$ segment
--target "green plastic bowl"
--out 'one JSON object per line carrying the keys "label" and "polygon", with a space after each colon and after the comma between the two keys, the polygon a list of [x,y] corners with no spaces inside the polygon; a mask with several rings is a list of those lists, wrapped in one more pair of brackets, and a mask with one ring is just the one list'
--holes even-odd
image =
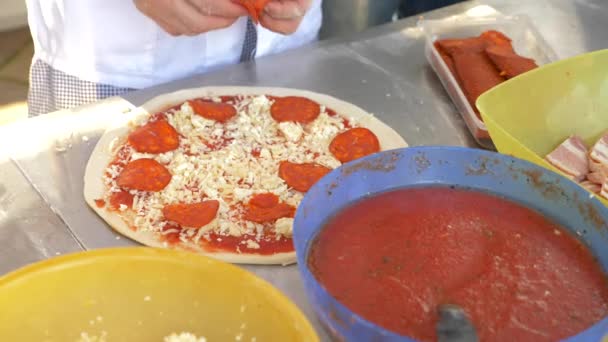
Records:
{"label": "green plastic bowl", "polygon": [[[494,144],[499,152],[527,160],[559,173],[562,173],[545,161],[544,157],[569,136],[573,134],[579,135],[590,146],[608,131],[608,50],[601,50],[550,64],[518,76],[488,91],[478,98],[477,104]],[[608,206],[608,200],[601,199],[604,204]]]}

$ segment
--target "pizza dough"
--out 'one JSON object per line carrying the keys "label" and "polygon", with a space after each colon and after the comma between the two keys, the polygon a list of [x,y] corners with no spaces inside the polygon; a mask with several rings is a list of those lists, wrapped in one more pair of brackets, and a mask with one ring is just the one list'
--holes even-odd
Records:
{"label": "pizza dough", "polygon": [[[148,102],[112,123],[101,138],[93,151],[86,168],[84,180],[84,197],[89,206],[113,228],[118,232],[136,241],[148,246],[163,248],[168,246],[156,237],[155,233],[131,229],[118,214],[96,204],[97,199],[104,198],[106,187],[103,181],[103,175],[108,165],[114,158],[114,146],[117,142],[122,143],[131,130],[129,123],[141,117],[145,117],[150,113],[161,112],[192,99],[204,97],[266,95],[279,97],[292,96],[301,96],[315,101],[333,110],[340,115],[356,119],[359,126],[367,128],[374,132],[379,139],[381,150],[388,150],[398,148],[407,147],[407,144],[399,134],[379,120],[358,107],[330,96],[306,91],[284,88],[242,87],[204,87],[179,91],[154,98]],[[170,247],[204,254],[230,263],[259,264],[290,264],[295,262],[295,251],[270,255],[262,255],[249,253],[215,252],[208,252],[198,245],[193,243],[181,243]]]}

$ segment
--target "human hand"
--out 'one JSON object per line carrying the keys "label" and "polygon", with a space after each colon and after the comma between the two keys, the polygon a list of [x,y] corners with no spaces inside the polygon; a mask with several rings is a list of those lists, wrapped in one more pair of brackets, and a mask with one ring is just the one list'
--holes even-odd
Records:
{"label": "human hand", "polygon": [[305,14],[310,8],[312,4],[312,0],[271,0],[264,9],[260,17],[260,24],[264,27],[275,32],[285,34],[292,34],[297,30]]}
{"label": "human hand", "polygon": [[225,28],[233,24],[239,17],[248,15],[246,9],[231,0],[134,0],[137,9],[153,20],[168,33],[174,36],[186,35],[191,36],[218,29]]}

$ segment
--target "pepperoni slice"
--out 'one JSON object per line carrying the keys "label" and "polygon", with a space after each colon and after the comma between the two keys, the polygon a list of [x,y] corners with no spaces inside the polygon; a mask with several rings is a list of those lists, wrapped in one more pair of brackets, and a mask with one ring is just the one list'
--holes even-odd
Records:
{"label": "pepperoni slice", "polygon": [[315,120],[320,115],[320,105],[312,100],[302,97],[291,96],[289,97],[285,97],[277,98],[271,107],[271,116],[278,122],[286,122],[288,121],[302,123],[309,123]]}
{"label": "pepperoni slice", "polygon": [[248,10],[249,14],[254,22],[257,24],[264,8],[266,5],[270,0],[239,0],[242,6],[243,6]]}
{"label": "pepperoni slice", "polygon": [[487,41],[485,39],[478,37],[471,37],[473,38],[457,39],[444,39],[436,41],[437,45],[446,53],[449,55],[452,55],[459,52],[482,52],[486,46]]}
{"label": "pepperoni slice", "polygon": [[249,204],[260,208],[271,208],[279,204],[279,197],[276,195],[272,193],[263,193],[261,194],[257,194],[252,197],[249,202]]}
{"label": "pepperoni slice", "polygon": [[453,57],[457,73],[463,90],[471,106],[480,118],[479,113],[476,107],[476,101],[479,96],[490,89],[503,82],[504,80],[499,71],[486,54],[476,53],[455,53]]}
{"label": "pepperoni slice", "polygon": [[306,192],[319,180],[327,174],[332,171],[330,168],[314,163],[307,163],[299,164],[283,161],[279,167],[279,177],[283,179],[287,184],[287,185],[300,192]]}
{"label": "pepperoni slice", "polygon": [[162,210],[165,219],[176,223],[183,227],[196,228],[202,227],[213,221],[217,214],[219,207],[219,202],[216,200],[208,200],[202,202],[187,204],[174,204],[166,205]]}
{"label": "pepperoni slice", "polygon": [[171,173],[162,165],[153,159],[142,158],[129,162],[117,178],[117,185],[122,188],[143,191],[148,191],[157,192],[163,190],[169,183],[172,177]]}
{"label": "pepperoni slice", "polygon": [[366,128],[353,128],[337,135],[332,141],[329,146],[330,152],[340,161],[344,163],[372,154],[380,151],[380,147],[379,140],[373,132]]}
{"label": "pepperoni slice", "polygon": [[169,124],[166,120],[159,120],[150,122],[136,129],[127,137],[130,144],[137,152],[144,153],[151,153],[155,154],[168,152],[177,149],[179,146],[179,135],[175,128]]}
{"label": "pepperoni slice", "polygon": [[512,78],[538,67],[537,63],[532,59],[517,55],[513,50],[508,47],[502,46],[491,46],[486,49],[486,54],[494,64],[501,72],[501,74],[508,78]]}
{"label": "pepperoni slice", "polygon": [[278,197],[271,193],[266,193],[264,194],[257,194],[251,199],[245,208],[244,219],[252,222],[261,223],[273,222],[281,218],[288,217],[293,217],[295,213],[295,208],[285,203],[280,203]]}
{"label": "pepperoni slice", "polygon": [[489,30],[484,32],[479,37],[485,41],[487,46],[501,46],[508,49],[513,52],[514,52],[511,42],[513,41],[501,32],[493,30]]}
{"label": "pepperoni slice", "polygon": [[237,112],[234,106],[224,103],[218,103],[198,99],[189,101],[189,103],[192,108],[194,113],[208,119],[218,121],[216,122],[224,123],[228,121],[237,114]]}

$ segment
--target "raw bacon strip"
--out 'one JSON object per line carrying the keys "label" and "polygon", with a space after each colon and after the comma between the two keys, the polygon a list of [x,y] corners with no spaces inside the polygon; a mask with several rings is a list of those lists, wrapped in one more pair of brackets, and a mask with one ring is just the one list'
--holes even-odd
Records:
{"label": "raw bacon strip", "polygon": [[597,162],[602,164],[604,167],[608,168],[608,134],[606,134],[596,142],[596,143],[592,148],[590,154],[591,159]]}
{"label": "raw bacon strip", "polygon": [[601,190],[602,186],[591,181],[587,180],[584,181],[580,183],[580,185],[589,191],[596,194],[599,194]]}
{"label": "raw bacon strip", "polygon": [[314,184],[331,171],[331,169],[315,163],[308,163],[298,164],[284,161],[280,163],[279,172],[279,177],[283,179],[287,184],[287,185],[296,190],[302,192],[307,192]]}
{"label": "raw bacon strip", "polygon": [[464,92],[471,106],[479,116],[475,103],[478,97],[485,92],[504,81],[499,72],[483,51],[481,52],[460,52],[452,55],[455,65],[456,70]]}
{"label": "raw bacon strip", "polygon": [[177,149],[179,146],[179,135],[175,128],[169,124],[166,120],[162,119],[148,123],[134,130],[128,137],[128,141],[133,148],[138,152],[143,153],[150,153],[155,154],[168,152]]}
{"label": "raw bacon strip", "polygon": [[587,176],[588,180],[601,186],[605,182],[608,180],[608,166],[596,161],[590,157],[588,158],[590,172]]}
{"label": "raw bacon strip", "polygon": [[230,104],[212,102],[199,99],[188,101],[189,105],[193,108],[194,113],[207,119],[214,120],[221,123],[225,123],[235,116],[237,113],[236,109]]}
{"label": "raw bacon strip", "polygon": [[312,100],[302,97],[290,96],[288,97],[284,97],[276,98],[270,109],[271,115],[277,122],[286,122],[288,121],[301,123],[305,124],[314,121],[320,114],[320,105]]}
{"label": "raw bacon strip", "polygon": [[251,199],[245,208],[244,219],[250,221],[258,223],[266,223],[273,222],[281,218],[290,217],[294,217],[296,208],[287,204],[279,202],[279,198],[275,195],[270,193],[258,194]]}
{"label": "raw bacon strip", "polygon": [[[597,173],[603,175],[603,176],[608,178],[608,164],[604,164],[594,160],[593,158],[589,157],[589,168],[592,173]],[[602,185],[603,181],[599,183]]]}
{"label": "raw bacon strip", "polygon": [[516,54],[511,47],[501,46],[491,46],[485,49],[488,56],[494,64],[500,71],[502,76],[509,78],[512,78],[538,67],[538,66],[533,59],[523,57]]}
{"label": "raw bacon strip", "polygon": [[263,9],[270,0],[239,0],[242,6],[243,6],[248,10],[249,14],[252,19],[256,24],[259,22],[259,18],[261,17]]}
{"label": "raw bacon strip", "polygon": [[345,163],[380,151],[380,147],[379,140],[373,132],[366,128],[353,128],[337,135],[332,141],[329,146],[330,151],[340,162]]}
{"label": "raw bacon strip", "polygon": [[592,172],[587,175],[587,180],[594,183],[598,185],[602,185],[607,179],[608,181],[608,176],[602,172]]}
{"label": "raw bacon strip", "polygon": [[589,165],[587,157],[587,148],[581,138],[577,136],[572,136],[567,139],[546,157],[547,161],[560,170],[573,178],[574,180],[579,181],[583,180],[589,172]]}
{"label": "raw bacon strip", "polygon": [[200,228],[208,224],[214,220],[217,214],[219,207],[219,202],[216,200],[209,200],[201,202],[188,204],[176,204],[166,205],[162,210],[165,219],[176,223],[183,227],[194,228]]}
{"label": "raw bacon strip", "polygon": [[605,174],[608,175],[608,164],[604,164],[595,160],[589,155],[589,168],[591,172],[600,172]]}
{"label": "raw bacon strip", "polygon": [[124,189],[157,192],[163,190],[169,183],[172,177],[171,173],[162,165],[153,159],[144,158],[132,161],[127,164],[116,180],[118,186]]}

